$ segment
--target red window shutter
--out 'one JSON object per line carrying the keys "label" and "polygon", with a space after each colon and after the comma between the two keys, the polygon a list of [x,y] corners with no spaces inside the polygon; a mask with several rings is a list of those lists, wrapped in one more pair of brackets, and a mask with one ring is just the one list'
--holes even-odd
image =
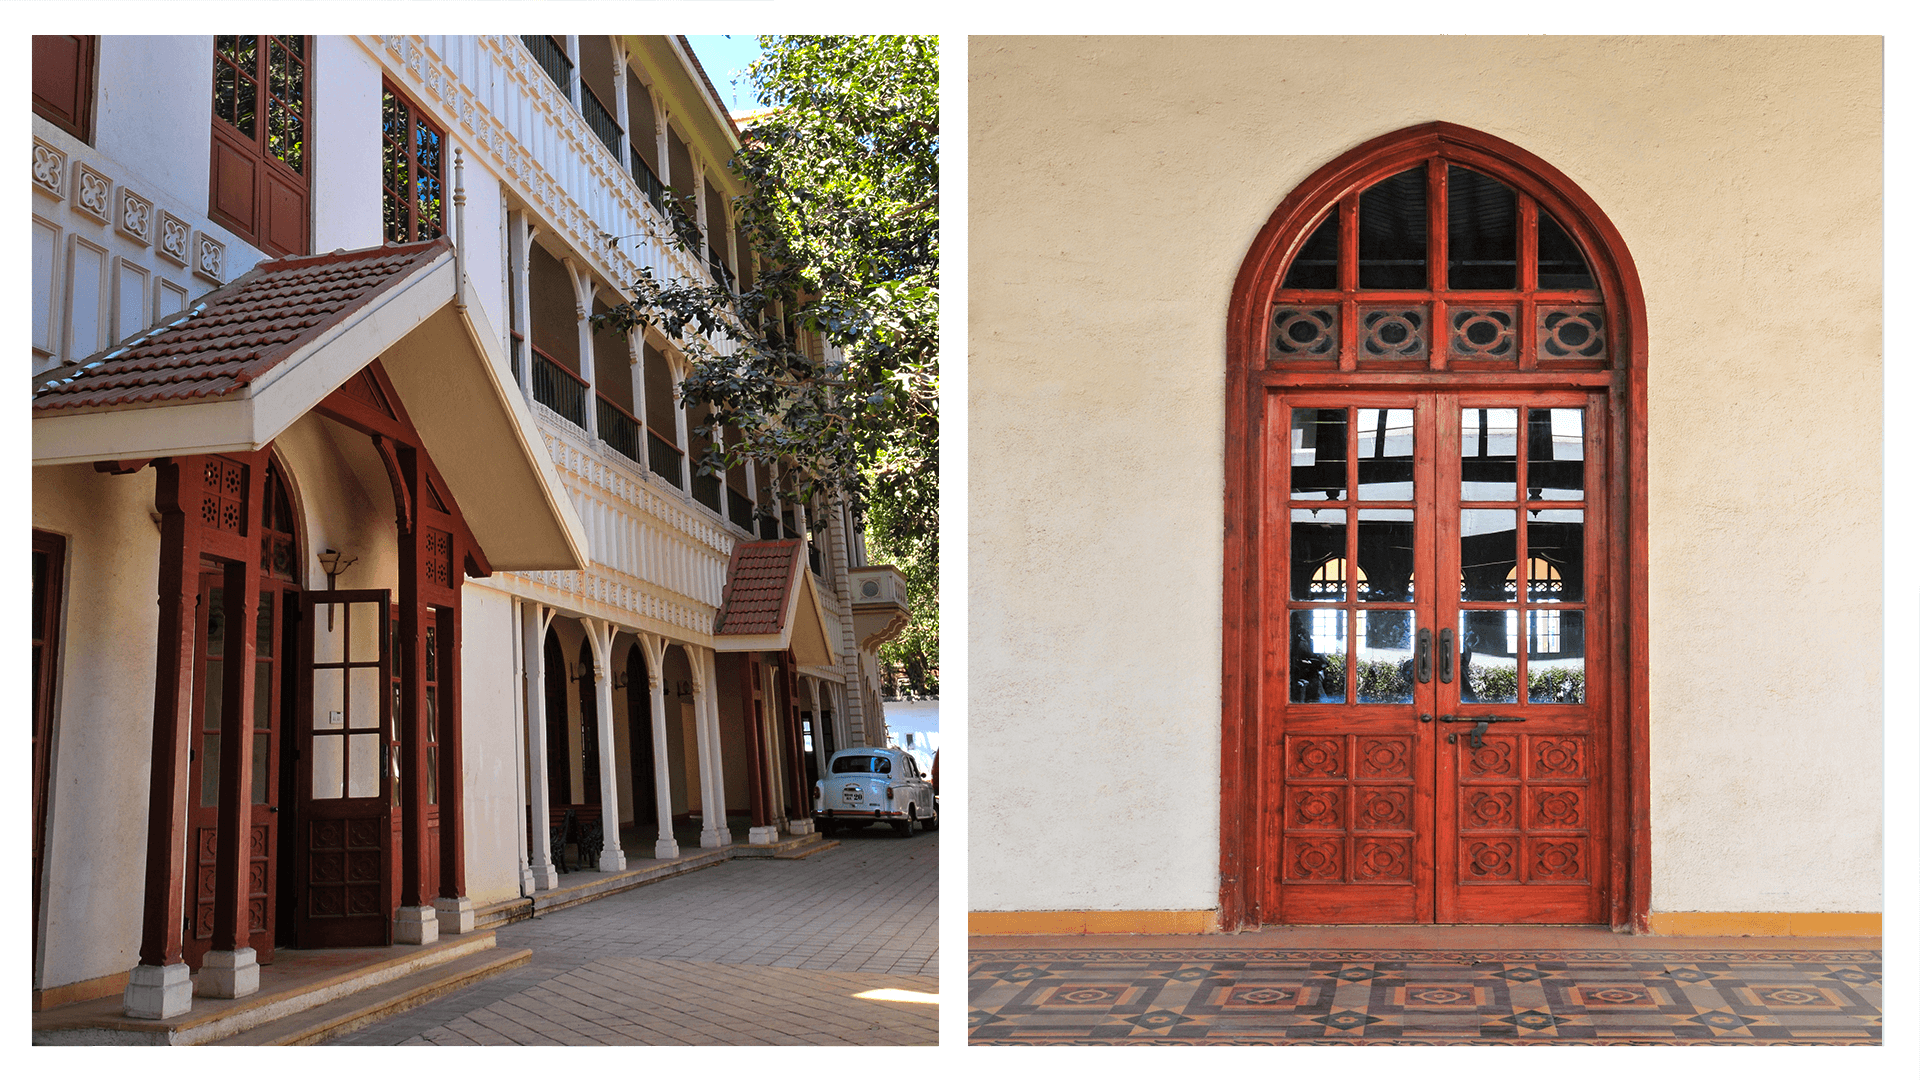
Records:
{"label": "red window shutter", "polygon": [[78,138],[89,141],[96,38],[89,36],[59,35],[34,35],[33,41],[32,75],[34,108],[36,113]]}

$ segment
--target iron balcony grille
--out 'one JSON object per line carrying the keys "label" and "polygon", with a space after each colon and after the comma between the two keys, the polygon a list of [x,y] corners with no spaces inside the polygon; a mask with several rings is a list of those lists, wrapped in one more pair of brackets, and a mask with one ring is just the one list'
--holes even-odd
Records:
{"label": "iron balcony grille", "polygon": [[779,523],[770,516],[762,515],[759,519],[759,534],[761,539],[774,540],[780,539]]}
{"label": "iron balcony grille", "polygon": [[525,347],[524,337],[514,332],[511,336],[510,366],[514,381],[517,385],[520,381],[523,368],[523,351]]}
{"label": "iron balcony grille", "polygon": [[735,291],[733,274],[718,255],[717,250],[709,253],[709,267],[717,283],[729,291]]}
{"label": "iron balcony grille", "polygon": [[618,453],[637,463],[642,463],[639,434],[641,426],[635,417],[613,402],[596,393],[598,409],[599,437]]}
{"label": "iron balcony grille", "polygon": [[724,513],[721,494],[721,484],[718,476],[708,473],[698,473],[693,478],[692,484],[694,498],[717,513]]}
{"label": "iron balcony grille", "polygon": [[583,84],[581,98],[582,112],[590,127],[614,156],[618,159],[621,130],[615,118],[592,92],[591,88]]}
{"label": "iron balcony grille", "polygon": [[664,478],[676,488],[682,488],[681,465],[682,452],[670,442],[662,438],[649,429],[647,433],[648,463],[652,471]]}
{"label": "iron balcony grille", "polygon": [[521,39],[536,61],[565,96],[571,99],[573,65],[558,43],[550,35],[522,35]]}
{"label": "iron balcony grille", "polygon": [[584,381],[534,346],[533,386],[535,400],[584,430],[586,426],[585,406],[587,387]]}
{"label": "iron balcony grille", "polygon": [[667,188],[636,149],[632,151],[630,164],[632,176],[642,191],[655,208],[663,214],[667,214]]}
{"label": "iron balcony grille", "polygon": [[816,575],[824,575],[821,553],[817,545],[810,540],[808,544],[809,561],[812,572]]}
{"label": "iron balcony grille", "polygon": [[750,534],[754,532],[754,506],[751,499],[734,489],[728,487],[728,516],[732,523]]}

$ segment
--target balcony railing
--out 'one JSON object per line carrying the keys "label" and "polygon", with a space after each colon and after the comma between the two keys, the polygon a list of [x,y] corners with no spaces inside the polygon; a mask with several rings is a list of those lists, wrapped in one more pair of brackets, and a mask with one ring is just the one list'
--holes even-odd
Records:
{"label": "balcony railing", "polygon": [[630,171],[636,183],[654,207],[664,215],[667,211],[668,190],[651,167],[635,148],[631,154]]}
{"label": "balcony railing", "polygon": [[824,576],[823,561],[820,549],[811,537],[808,542],[809,563],[813,574]]}
{"label": "balcony railing", "polygon": [[635,462],[644,464],[641,454],[639,434],[643,426],[633,415],[615,403],[596,393],[598,414],[598,436],[617,452]]}
{"label": "balcony railing", "polygon": [[549,35],[523,35],[520,39],[565,97],[572,98],[573,63],[565,54],[561,46]]}
{"label": "balcony railing", "polygon": [[780,533],[779,522],[769,515],[762,515],[757,519],[760,539],[777,540],[781,538]]}
{"label": "balcony railing", "polygon": [[586,426],[585,402],[588,388],[586,382],[539,349],[534,346],[533,387],[535,400],[584,430]]}
{"label": "balcony railing", "polygon": [[720,258],[717,252],[710,252],[708,262],[709,268],[716,281],[730,292],[735,290],[733,273]]}
{"label": "balcony railing", "polygon": [[648,463],[653,472],[663,477],[676,488],[682,488],[681,471],[682,452],[668,440],[664,439],[649,429],[647,433]]}
{"label": "balcony railing", "polygon": [[615,117],[597,97],[588,85],[582,84],[581,110],[589,126],[617,160],[619,154],[619,143],[622,132]]}
{"label": "balcony railing", "polygon": [[722,489],[720,477],[707,473],[695,473],[692,482],[694,498],[717,513],[724,512],[721,493]]}
{"label": "balcony railing", "polygon": [[511,335],[510,366],[513,379],[516,384],[520,382],[523,365],[523,357],[525,346],[524,336],[514,331]]}
{"label": "balcony railing", "polygon": [[728,499],[728,516],[732,523],[751,534],[754,530],[754,506],[752,500],[740,492],[729,487],[727,491]]}

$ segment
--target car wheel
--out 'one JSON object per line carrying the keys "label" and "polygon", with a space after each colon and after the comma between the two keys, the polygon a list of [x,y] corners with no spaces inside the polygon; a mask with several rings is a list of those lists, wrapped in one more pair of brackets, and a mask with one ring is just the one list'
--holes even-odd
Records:
{"label": "car wheel", "polygon": [[833,819],[821,819],[818,823],[818,830],[822,836],[832,837],[836,832],[838,827],[836,823]]}
{"label": "car wheel", "polygon": [[933,815],[922,822],[922,829],[926,831],[938,830],[938,812],[937,801]]}
{"label": "car wheel", "polygon": [[911,837],[916,818],[915,807],[910,804],[907,811],[907,818],[893,822],[893,828],[897,835],[903,837]]}

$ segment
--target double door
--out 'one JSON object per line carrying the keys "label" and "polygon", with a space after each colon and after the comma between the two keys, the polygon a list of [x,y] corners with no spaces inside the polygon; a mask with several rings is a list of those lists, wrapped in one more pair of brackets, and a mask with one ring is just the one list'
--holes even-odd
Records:
{"label": "double door", "polygon": [[1607,921],[1609,732],[1605,394],[1508,390],[1504,392],[1274,393],[1266,405],[1262,491],[1265,634],[1261,752],[1261,886],[1265,921],[1288,923],[1594,923]]}

